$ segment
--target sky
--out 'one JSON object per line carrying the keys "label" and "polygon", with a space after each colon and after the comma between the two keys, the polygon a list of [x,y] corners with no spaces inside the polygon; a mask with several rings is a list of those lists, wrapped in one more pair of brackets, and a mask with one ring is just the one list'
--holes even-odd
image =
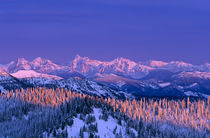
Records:
{"label": "sky", "polygon": [[210,0],[117,0],[0,0],[0,64],[5,64],[19,57],[23,57],[29,60],[39,57],[47,58],[58,63],[70,62],[77,54],[104,61],[109,61],[117,57],[124,57],[136,61],[159,60],[166,61],[179,60],[195,64],[202,64],[210,61]]}

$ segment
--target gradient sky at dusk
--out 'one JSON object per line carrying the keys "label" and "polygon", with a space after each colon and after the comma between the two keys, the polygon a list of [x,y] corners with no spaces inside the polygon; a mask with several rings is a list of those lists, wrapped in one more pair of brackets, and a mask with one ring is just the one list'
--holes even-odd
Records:
{"label": "gradient sky at dusk", "polygon": [[0,0],[0,63],[5,64],[19,57],[23,57],[30,60],[39,56],[50,59],[59,63],[67,62],[73,59],[76,54],[100,60],[111,60],[117,57],[122,57],[129,58],[136,61],[143,61],[152,59],[165,61],[176,60],[181,60],[196,64],[201,64],[206,62],[210,62],[210,0]]}

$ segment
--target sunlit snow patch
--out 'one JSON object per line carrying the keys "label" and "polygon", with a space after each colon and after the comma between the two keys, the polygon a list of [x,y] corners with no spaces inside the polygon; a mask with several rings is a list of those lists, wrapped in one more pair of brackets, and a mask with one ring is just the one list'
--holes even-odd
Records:
{"label": "sunlit snow patch", "polygon": [[[114,129],[117,128],[116,131],[116,133],[120,133],[121,130],[123,136],[126,137],[128,137],[126,133],[126,129],[124,125],[122,126],[118,124],[116,119],[115,119],[110,116],[109,117],[107,121],[105,121],[101,119],[99,119],[102,114],[101,109],[96,109],[95,107],[94,112],[95,113],[91,114],[91,115],[95,116],[97,125],[98,127],[98,132],[96,133],[94,133],[100,137],[105,138],[105,137],[110,138],[115,137],[115,134],[113,134]],[[71,127],[69,126],[67,127],[68,137],[68,138],[75,137],[79,137],[80,130],[84,125],[87,126],[87,124],[85,124],[85,122],[77,118],[74,118],[74,122],[72,126]],[[133,129],[131,129],[134,133],[137,137],[137,132]],[[88,134],[86,133],[84,133],[85,137],[88,137]],[[123,122],[122,120],[122,124],[125,124],[124,120]]]}
{"label": "sunlit snow patch", "polygon": [[197,97],[199,95],[196,93],[191,92],[193,91],[188,91],[183,93],[188,96],[193,96]]}
{"label": "sunlit snow patch", "polygon": [[159,83],[158,85],[163,88],[168,86],[172,84],[170,83],[166,82],[168,83]]}
{"label": "sunlit snow patch", "polygon": [[187,88],[191,88],[197,86],[198,84],[199,83],[194,83],[188,86],[187,87]]}
{"label": "sunlit snow patch", "polygon": [[81,129],[84,125],[85,124],[84,121],[81,120],[77,118],[74,118],[74,122],[73,120],[74,123],[72,127],[68,126],[67,128],[68,136],[69,138],[77,136],[79,136],[80,131],[80,127]]}

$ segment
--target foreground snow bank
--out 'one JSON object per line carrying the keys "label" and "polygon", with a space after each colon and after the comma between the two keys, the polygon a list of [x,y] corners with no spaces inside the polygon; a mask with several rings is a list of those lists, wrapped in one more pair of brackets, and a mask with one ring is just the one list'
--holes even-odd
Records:
{"label": "foreground snow bank", "polygon": [[[90,115],[95,116],[96,120],[97,121],[93,122],[94,124],[97,123],[98,131],[99,132],[93,134],[103,138],[108,138],[115,137],[115,134],[122,134],[123,137],[128,137],[126,133],[126,129],[123,124],[122,126],[118,124],[116,119],[115,119],[110,116],[109,116],[107,121],[100,119],[100,116],[102,116],[102,112],[101,109],[95,108],[92,110],[94,111],[92,115],[91,113]],[[84,121],[79,119],[80,118],[74,118],[74,122],[72,126],[71,127],[69,126],[67,127],[68,137],[68,138],[75,137],[80,137],[80,129],[82,129],[84,125],[85,126],[87,127],[88,126]],[[84,133],[85,138],[86,137],[89,137],[89,135],[88,133]],[[133,128],[133,130],[137,137],[137,133]],[[124,124],[125,124],[125,122],[121,123]]]}

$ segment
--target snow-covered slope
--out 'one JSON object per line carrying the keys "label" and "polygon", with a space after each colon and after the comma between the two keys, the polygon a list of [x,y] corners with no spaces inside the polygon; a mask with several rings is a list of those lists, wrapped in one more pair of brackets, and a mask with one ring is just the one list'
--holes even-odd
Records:
{"label": "snow-covered slope", "polygon": [[50,79],[61,80],[62,78],[57,76],[51,75],[46,74],[38,73],[32,70],[21,70],[15,73],[10,74],[15,77],[20,79],[27,78],[41,78]]}
{"label": "snow-covered slope", "polygon": [[[102,138],[113,138],[117,135],[115,134],[119,134],[124,137],[127,138],[129,137],[127,133],[126,132],[125,122],[123,122],[123,125],[119,125],[118,122],[118,120],[113,118],[110,116],[109,116],[107,121],[105,121],[99,117],[103,115],[101,109],[94,108],[93,110],[94,110],[93,114],[90,114],[90,115],[95,117],[96,121],[92,123],[95,124],[97,124],[97,130],[99,131],[94,134]],[[67,127],[68,137],[80,137],[80,130],[82,130],[84,126],[88,127],[88,124],[82,120],[81,120],[78,118],[74,118],[73,124],[70,128],[70,126]],[[137,138],[137,131],[133,129],[131,129],[134,133],[136,136]],[[88,133],[86,131],[84,134],[84,137],[89,137]]]}
{"label": "snow-covered slope", "polygon": [[10,76],[7,72],[3,71],[0,71],[0,76],[1,80],[5,78],[11,77]]}
{"label": "snow-covered slope", "polygon": [[[112,89],[114,88],[109,87],[97,82],[89,80],[90,79],[84,79],[77,77],[71,78],[66,80],[56,76],[48,75],[39,73],[32,71],[20,71],[11,75],[15,76],[14,77],[13,79],[17,78],[16,79],[19,81],[10,81],[12,82],[7,81],[6,84],[11,86],[8,88],[13,89],[19,88],[36,87],[56,88],[58,88],[71,89],[72,91],[84,93],[88,93],[88,94],[97,96],[102,97],[114,97],[118,99],[132,98],[134,97],[130,94],[117,89]],[[0,80],[0,86],[2,81],[1,82]]]}
{"label": "snow-covered slope", "polygon": [[117,89],[114,89],[112,88],[97,82],[86,79],[72,78],[69,79],[65,81],[59,82],[61,83],[60,86],[61,88],[64,87],[70,88],[76,91],[81,92],[88,93],[94,95],[105,97],[114,97],[122,99],[125,98],[132,98],[134,97],[130,94]]}
{"label": "snow-covered slope", "polygon": [[166,69],[167,69],[173,72],[184,71],[194,71],[196,68],[197,67],[191,64],[180,61],[174,61],[170,62],[168,65],[167,63]]}
{"label": "snow-covered slope", "polygon": [[106,83],[112,85],[114,85],[120,88],[127,84],[131,84],[133,85],[141,83],[139,82],[141,81],[131,79],[124,77],[113,74],[96,74],[95,78],[93,79],[96,81]]}
{"label": "snow-covered slope", "polygon": [[158,85],[162,88],[166,87],[172,84],[168,82],[164,82],[166,83],[159,83]]}
{"label": "snow-covered slope", "polygon": [[185,78],[197,78],[206,79],[210,79],[210,73],[208,72],[202,72],[197,71],[193,72],[182,72],[177,75],[176,76],[176,77]]}
{"label": "snow-covered slope", "polygon": [[22,85],[16,78],[12,76],[8,73],[3,71],[4,72],[0,71],[0,83],[1,91],[4,92],[9,89],[10,91],[10,89],[14,89],[21,88],[22,86]]}

